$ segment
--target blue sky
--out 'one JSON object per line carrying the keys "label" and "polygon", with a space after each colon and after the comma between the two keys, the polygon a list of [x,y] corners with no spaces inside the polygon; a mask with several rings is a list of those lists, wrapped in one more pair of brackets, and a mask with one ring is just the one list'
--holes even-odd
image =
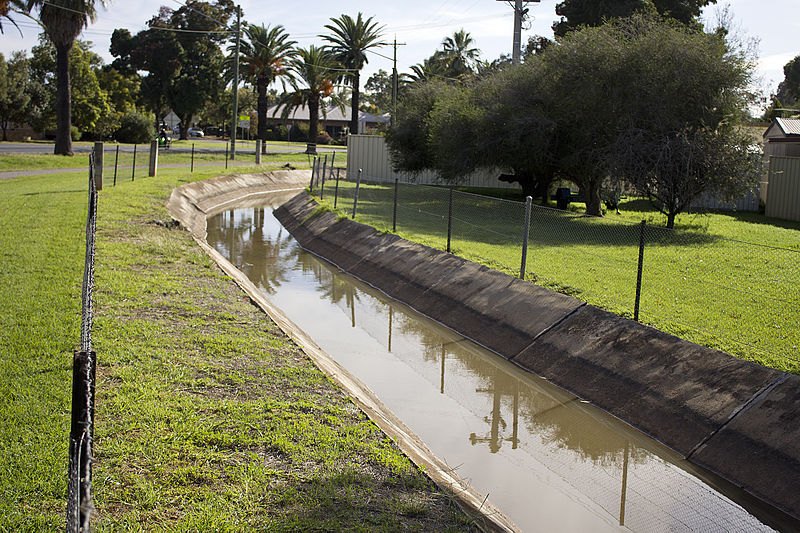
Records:
{"label": "blue sky", "polygon": [[[398,47],[398,68],[402,72],[431,55],[445,37],[462,28],[471,33],[484,58],[493,59],[504,53],[510,53],[514,10],[505,1],[491,0],[347,0],[335,2],[313,0],[301,2],[266,2],[262,0],[240,0],[245,20],[255,23],[283,24],[301,46],[322,42],[317,36],[331,17],[345,13],[354,15],[360,11],[366,16],[374,16],[385,28],[387,41],[395,38],[406,45]],[[709,6],[704,13],[704,18],[713,22],[721,8],[728,4],[739,32],[744,38],[759,40],[759,87],[767,92],[774,91],[783,77],[782,66],[800,53],[800,0],[718,0],[718,4]],[[97,21],[85,30],[81,38],[93,42],[95,51],[108,62],[112,59],[108,51],[111,32],[116,28],[127,28],[133,33],[145,28],[146,21],[155,14],[161,5],[176,8],[180,6],[179,0],[114,0],[107,10],[100,9]],[[556,19],[555,6],[559,0],[544,0],[528,4],[533,17],[528,30],[523,32],[523,43],[529,35],[538,34],[552,37],[551,23]],[[0,37],[0,51],[8,56],[12,50],[29,49],[36,43],[38,31],[32,23],[24,22],[23,36],[12,26],[4,24],[5,34]],[[361,80],[380,68],[391,71],[391,61],[372,54]],[[383,55],[391,56],[391,47],[380,50]]]}

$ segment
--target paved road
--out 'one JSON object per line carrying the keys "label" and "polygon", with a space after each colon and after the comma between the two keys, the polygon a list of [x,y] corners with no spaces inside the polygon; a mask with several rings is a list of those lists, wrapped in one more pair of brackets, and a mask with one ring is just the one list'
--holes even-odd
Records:
{"label": "paved road", "polygon": [[[6,142],[0,142],[0,153],[17,154],[53,154],[53,143],[37,142],[26,143]],[[227,141],[212,139],[195,140],[205,144],[212,143],[217,146],[199,146],[194,149],[196,153],[224,152]],[[304,146],[297,144],[268,144],[267,153],[295,153],[303,151]],[[254,142],[237,141],[237,154],[254,154]],[[346,147],[317,146],[317,153],[346,152]],[[93,147],[87,144],[73,144],[73,153],[89,153]],[[189,153],[192,149],[191,144],[172,147],[167,151],[177,153]],[[133,152],[134,145],[119,145],[121,152]],[[108,144],[105,149],[106,152],[115,151],[117,144]],[[144,145],[138,147],[139,152],[149,149]]]}

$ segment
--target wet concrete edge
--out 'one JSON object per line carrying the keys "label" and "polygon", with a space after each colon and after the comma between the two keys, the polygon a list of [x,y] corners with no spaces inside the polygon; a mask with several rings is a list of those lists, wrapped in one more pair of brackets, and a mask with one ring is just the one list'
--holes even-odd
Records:
{"label": "wet concrete edge", "polygon": [[[518,527],[488,500],[457,475],[453,468],[440,459],[398,418],[372,392],[367,386],[334,360],[278,308],[271,304],[261,291],[240,271],[222,255],[206,243],[206,218],[244,200],[278,192],[295,189],[299,192],[311,178],[308,171],[283,172],[232,176],[190,183],[174,189],[167,205],[169,214],[190,232],[197,243],[284,332],[297,343],[319,368],[339,385],[365,414],[392,439],[409,458],[416,464],[441,488],[448,492],[454,499],[475,521],[475,525],[488,532],[519,532]],[[298,218],[290,222],[287,228],[301,245],[307,247],[317,239],[317,235],[339,222],[331,213],[316,213],[312,202],[304,207],[299,206],[295,213]],[[362,232],[369,227],[360,225]]]}
{"label": "wet concrete edge", "polygon": [[692,462],[715,473],[797,519],[800,513],[800,428],[800,378],[742,360],[719,351],[703,347],[558,294],[428,247],[404,241],[353,221],[322,217],[313,224],[302,224],[303,214],[315,209],[316,203],[303,193],[276,210],[276,217],[292,232],[304,233],[300,245],[433,319],[594,404],[667,445]]}

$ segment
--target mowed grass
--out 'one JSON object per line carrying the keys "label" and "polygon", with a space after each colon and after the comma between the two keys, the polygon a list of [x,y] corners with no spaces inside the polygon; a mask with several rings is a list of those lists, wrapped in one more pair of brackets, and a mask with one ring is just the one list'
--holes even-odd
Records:
{"label": "mowed grass", "polygon": [[[584,217],[574,203],[568,212],[533,206],[525,274],[526,279],[630,318],[634,313],[641,220],[646,220],[640,320],[666,332],[771,367],[795,373],[800,373],[800,248],[800,223],[768,219],[755,213],[684,214],[678,218],[677,231],[664,229],[665,217],[653,211],[645,200],[631,199],[622,203],[620,216],[610,211],[604,218]],[[454,194],[451,252],[515,276],[520,276],[524,219],[524,203],[508,199],[489,198],[458,191]],[[446,249],[448,221],[449,192],[447,188],[401,185],[398,192],[397,233],[405,238],[440,249]],[[364,184],[360,186],[356,219],[384,231],[392,231],[394,185]],[[352,213],[355,183],[339,181],[338,209],[349,217]],[[333,207],[335,183],[326,182],[323,202]]]}
{"label": "mowed grass", "polygon": [[[192,175],[178,170],[104,189],[100,194],[96,274],[94,346],[98,354],[94,481],[95,531],[290,531],[471,530],[473,523],[404,456],[207,257],[186,233],[170,223],[164,205],[172,188],[184,182],[219,174],[219,169],[204,169]],[[63,529],[69,423],[72,352],[80,342],[80,296],[84,257],[87,172],[7,179],[0,182],[1,271],[0,358],[0,449],[0,518],[3,530],[49,531]]]}

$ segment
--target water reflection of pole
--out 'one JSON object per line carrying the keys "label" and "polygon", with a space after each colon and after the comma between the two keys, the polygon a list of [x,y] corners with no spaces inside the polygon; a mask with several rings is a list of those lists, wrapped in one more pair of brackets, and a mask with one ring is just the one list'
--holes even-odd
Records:
{"label": "water reflection of pole", "polygon": [[393,310],[391,306],[389,306],[389,316],[388,339],[388,350],[391,354],[392,346],[392,326],[393,314]]}
{"label": "water reflection of pole", "polygon": [[629,444],[627,440],[625,444],[624,455],[621,495],[620,506],[619,524],[624,527],[625,515],[625,510],[627,486],[627,475],[629,456]]}
{"label": "water reflection of pole", "polygon": [[442,344],[441,351],[441,375],[440,394],[444,394],[445,380],[445,368],[446,352],[444,344]]}
{"label": "water reflection of pole", "polygon": [[354,293],[352,288],[350,288],[347,293],[347,300],[351,310],[351,327],[354,328],[356,327],[355,316]]}
{"label": "water reflection of pole", "polygon": [[512,437],[512,449],[516,449],[518,444],[518,421],[519,399],[519,380],[515,380],[515,387],[513,409]]}

